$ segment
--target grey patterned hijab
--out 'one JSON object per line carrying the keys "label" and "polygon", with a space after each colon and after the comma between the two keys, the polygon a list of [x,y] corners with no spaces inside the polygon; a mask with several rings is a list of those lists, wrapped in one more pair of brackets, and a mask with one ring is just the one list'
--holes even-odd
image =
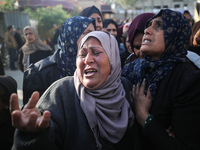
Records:
{"label": "grey patterned hijab", "polygon": [[80,104],[82,109],[85,114],[88,121],[90,127],[94,134],[96,141],[98,147],[102,147],[98,139],[99,134],[103,138],[113,143],[117,143],[121,140],[127,129],[127,128],[132,126],[134,121],[134,115],[127,100],[126,101],[125,94],[126,94],[120,79],[121,73],[121,65],[118,47],[118,44],[114,36],[113,36],[108,33],[101,31],[95,31],[88,34],[83,38],[81,42],[80,47],[82,47],[85,41],[90,37],[94,37],[98,39],[106,52],[108,56],[110,63],[111,68],[111,72],[107,79],[101,86],[94,90],[87,89],[83,85],[79,80],[77,71],[75,71],[74,80],[76,91],[80,99]]}

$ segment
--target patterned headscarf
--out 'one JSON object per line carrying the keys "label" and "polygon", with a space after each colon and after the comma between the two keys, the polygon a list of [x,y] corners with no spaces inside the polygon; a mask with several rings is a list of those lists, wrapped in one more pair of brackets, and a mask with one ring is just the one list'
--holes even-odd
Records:
{"label": "patterned headscarf", "polygon": [[88,34],[82,39],[80,48],[83,44],[89,37],[94,37],[99,40],[107,55],[109,59],[110,63],[111,72],[107,79],[101,86],[96,89],[91,90],[84,87],[79,78],[77,71],[75,71],[74,78],[75,87],[78,95],[80,99],[80,104],[82,109],[85,114],[91,129],[93,131],[96,141],[98,147],[101,147],[98,138],[99,134],[103,138],[113,143],[118,143],[126,132],[127,128],[133,126],[134,117],[129,104],[125,97],[125,91],[121,82],[120,75],[121,77],[121,65],[118,46],[117,42],[115,37],[106,32],[100,31],[95,31]]}
{"label": "patterned headscarf", "polygon": [[150,91],[152,95],[153,99],[154,97],[159,83],[174,66],[179,63],[188,62],[188,59],[186,58],[187,50],[191,33],[191,27],[189,23],[185,17],[179,12],[173,11],[169,9],[163,9],[156,15],[150,19],[147,23],[147,24],[153,19],[159,16],[162,16],[165,45],[165,50],[159,60],[156,60],[145,55],[143,59],[138,59],[125,66],[123,70],[123,74],[129,78],[134,84],[138,83],[141,84],[143,79],[146,78],[146,82],[145,93],[150,85]]}
{"label": "patterned headscarf", "polygon": [[66,20],[60,30],[60,34],[58,38],[58,41],[59,47],[61,50],[59,56],[60,54],[61,61],[61,65],[63,72],[62,77],[63,75],[63,77],[67,75],[70,76],[74,75],[74,72],[76,68],[76,57],[78,48],[77,43],[77,41],[81,35],[89,25],[91,23],[93,23],[95,29],[95,20],[93,19],[81,16],[74,16],[76,17],[72,17]]}

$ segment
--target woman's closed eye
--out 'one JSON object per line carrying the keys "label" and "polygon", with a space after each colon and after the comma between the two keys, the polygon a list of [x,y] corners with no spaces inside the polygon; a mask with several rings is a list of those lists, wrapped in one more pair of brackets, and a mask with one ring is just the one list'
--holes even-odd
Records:
{"label": "woman's closed eye", "polygon": [[[92,55],[97,56],[101,54],[102,53],[104,53],[102,51],[98,49],[93,49],[92,47],[91,51]],[[80,51],[78,56],[83,57],[83,58],[87,56],[89,52],[88,51],[83,49],[83,50]]]}
{"label": "woman's closed eye", "polygon": [[86,57],[87,55],[87,53],[85,53],[81,52],[81,54],[80,52],[78,56],[82,57]]}
{"label": "woman's closed eye", "polygon": [[92,52],[94,56],[95,55],[96,56],[102,53],[102,52],[97,51],[93,50]]}
{"label": "woman's closed eye", "polygon": [[101,47],[91,47],[92,54],[95,55],[95,56],[100,54],[104,52],[104,49]]}

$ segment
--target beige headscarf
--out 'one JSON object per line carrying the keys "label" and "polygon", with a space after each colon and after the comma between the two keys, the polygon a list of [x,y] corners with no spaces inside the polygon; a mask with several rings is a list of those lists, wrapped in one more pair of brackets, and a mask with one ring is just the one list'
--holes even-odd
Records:
{"label": "beige headscarf", "polygon": [[52,50],[52,48],[48,45],[43,43],[39,37],[38,33],[37,33],[36,29],[30,26],[26,26],[23,31],[24,32],[24,36],[25,36],[25,32],[27,29],[31,31],[32,31],[35,36],[35,40],[32,44],[28,43],[27,39],[26,42],[22,47],[22,50],[24,54],[23,63],[24,64],[26,64],[27,60],[27,55],[34,53],[39,50],[47,51],[48,50]]}
{"label": "beige headscarf", "polygon": [[134,115],[131,110],[130,106],[125,97],[125,91],[121,82],[120,75],[121,77],[121,65],[118,46],[116,39],[108,33],[101,31],[95,31],[87,34],[82,40],[80,46],[80,48],[89,37],[94,37],[98,39],[106,52],[108,56],[110,63],[111,69],[111,73],[103,84],[98,88],[94,90],[90,90],[83,86],[78,77],[77,70],[75,72],[74,76],[74,80],[76,91],[80,99],[80,104],[82,109],[85,114],[91,129],[93,131],[96,141],[98,147],[101,147],[101,143],[100,145],[98,138],[99,133],[101,137],[113,143],[117,143],[121,140],[127,129],[127,128],[132,126],[134,121]]}

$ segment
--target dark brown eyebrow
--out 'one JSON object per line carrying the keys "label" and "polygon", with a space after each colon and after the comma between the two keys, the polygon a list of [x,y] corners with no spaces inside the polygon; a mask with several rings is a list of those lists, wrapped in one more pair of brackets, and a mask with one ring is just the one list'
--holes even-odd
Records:
{"label": "dark brown eyebrow", "polygon": [[157,20],[153,20],[157,23],[158,22],[159,24],[160,22],[163,23],[163,21],[159,19]]}
{"label": "dark brown eyebrow", "polygon": [[163,24],[163,21],[159,19],[154,20],[148,21],[150,22],[146,25],[149,26],[149,24],[152,24],[152,22],[161,23]]}

